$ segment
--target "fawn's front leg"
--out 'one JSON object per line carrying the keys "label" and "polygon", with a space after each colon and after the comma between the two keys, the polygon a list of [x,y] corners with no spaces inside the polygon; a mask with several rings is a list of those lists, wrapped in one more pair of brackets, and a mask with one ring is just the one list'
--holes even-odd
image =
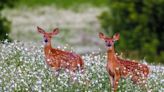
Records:
{"label": "fawn's front leg", "polygon": [[113,92],[114,86],[114,74],[112,73],[111,72],[109,68],[108,69],[108,65],[107,64],[106,69],[108,73],[108,76],[110,80],[111,91],[112,90]]}
{"label": "fawn's front leg", "polygon": [[120,75],[119,74],[115,74],[114,79],[114,90],[113,88],[114,92],[118,91],[117,90],[119,81],[120,78]]}
{"label": "fawn's front leg", "polygon": [[114,78],[113,77],[109,75],[110,82],[111,86],[111,90],[115,89],[114,88]]}

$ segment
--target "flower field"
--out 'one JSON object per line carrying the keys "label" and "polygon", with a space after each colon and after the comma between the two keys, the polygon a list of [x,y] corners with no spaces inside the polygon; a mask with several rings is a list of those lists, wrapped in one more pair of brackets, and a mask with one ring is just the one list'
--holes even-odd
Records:
{"label": "flower field", "polygon": [[[0,71],[1,69],[0,76],[0,91],[3,92],[57,92],[110,92],[111,87],[110,86],[108,77],[108,73],[107,73],[105,68],[106,60],[106,54],[104,53],[100,54],[101,50],[100,51],[96,53],[94,52],[90,54],[86,54],[82,55],[83,60],[84,58],[85,66],[85,72],[81,74],[82,73],[76,72],[72,81],[70,78],[70,74],[66,71],[60,71],[58,75],[54,74],[56,73],[50,69],[44,62],[43,45],[37,45],[41,43],[27,42],[22,42],[14,41],[10,43],[6,41],[2,43],[4,44],[0,44]],[[164,92],[164,67],[160,65],[154,66],[156,65],[148,64],[150,68],[151,71],[147,81],[149,91],[152,92]],[[141,88],[137,85],[132,84],[132,82],[128,79],[121,79],[119,83],[119,85],[118,92],[147,92]],[[71,50],[70,47],[65,47],[62,49]],[[146,63],[144,60],[140,62]]]}

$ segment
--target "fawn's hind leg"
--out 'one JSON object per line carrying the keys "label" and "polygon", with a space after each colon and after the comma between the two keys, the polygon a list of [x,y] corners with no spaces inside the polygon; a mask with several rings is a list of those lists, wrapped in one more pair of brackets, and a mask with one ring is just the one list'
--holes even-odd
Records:
{"label": "fawn's hind leg", "polygon": [[138,84],[139,82],[139,77],[134,75],[133,75],[131,79],[134,84]]}
{"label": "fawn's hind leg", "polygon": [[146,90],[147,92],[151,92],[151,89],[150,91],[147,84],[147,80],[144,78],[137,76],[132,76],[131,80],[132,80],[134,84],[138,84],[139,86],[142,90]]}

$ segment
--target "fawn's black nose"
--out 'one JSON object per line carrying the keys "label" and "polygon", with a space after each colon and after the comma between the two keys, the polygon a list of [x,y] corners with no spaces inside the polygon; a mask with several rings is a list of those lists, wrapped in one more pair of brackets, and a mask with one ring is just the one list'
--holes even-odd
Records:
{"label": "fawn's black nose", "polygon": [[44,40],[46,44],[48,41],[47,39]]}
{"label": "fawn's black nose", "polygon": [[106,46],[110,47],[112,45],[110,44],[106,44]]}

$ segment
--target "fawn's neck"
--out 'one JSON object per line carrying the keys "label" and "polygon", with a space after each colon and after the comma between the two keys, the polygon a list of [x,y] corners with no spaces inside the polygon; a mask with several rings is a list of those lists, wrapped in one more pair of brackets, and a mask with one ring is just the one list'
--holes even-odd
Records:
{"label": "fawn's neck", "polygon": [[107,52],[107,56],[108,62],[113,63],[115,63],[117,61],[115,53],[114,46],[113,46],[109,48],[108,48]]}
{"label": "fawn's neck", "polygon": [[50,41],[46,43],[45,42],[44,49],[45,55],[47,55],[51,53],[52,45],[51,46],[51,41]]}

